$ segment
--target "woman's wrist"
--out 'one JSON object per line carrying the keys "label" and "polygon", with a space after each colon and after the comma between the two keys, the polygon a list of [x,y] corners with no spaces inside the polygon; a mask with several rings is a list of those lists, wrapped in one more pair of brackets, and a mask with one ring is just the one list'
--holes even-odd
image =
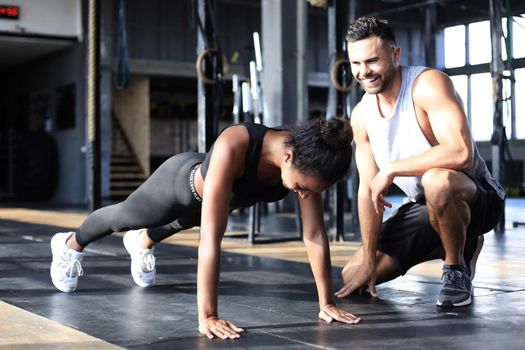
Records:
{"label": "woman's wrist", "polygon": [[328,306],[334,305],[336,304],[335,299],[333,296],[334,295],[330,295],[325,298],[320,299],[319,304],[320,309],[322,310]]}
{"label": "woman's wrist", "polygon": [[323,305],[320,304],[320,311],[324,311],[329,308],[332,307],[336,307],[336,304],[334,300],[333,302],[327,303]]}
{"label": "woman's wrist", "polygon": [[200,324],[201,323],[209,319],[210,318],[218,318],[218,314],[216,313],[212,313],[206,314],[208,313],[202,313],[204,314],[199,314],[198,320]]}

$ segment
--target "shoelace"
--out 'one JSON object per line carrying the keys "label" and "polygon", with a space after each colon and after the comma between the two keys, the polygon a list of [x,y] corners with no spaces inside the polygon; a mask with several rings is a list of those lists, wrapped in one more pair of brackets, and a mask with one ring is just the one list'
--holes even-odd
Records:
{"label": "shoelace", "polygon": [[83,275],[83,269],[82,269],[80,261],[76,259],[72,259],[69,257],[64,257],[63,260],[62,264],[65,268],[66,271],[64,272],[65,276],[69,278],[78,277]]}
{"label": "shoelace", "polygon": [[145,272],[152,272],[155,267],[155,258],[152,252],[150,251],[146,251],[146,252],[142,254],[141,261],[141,269]]}
{"label": "shoelace", "polygon": [[450,269],[450,270],[445,271],[442,276],[442,280],[443,280],[445,285],[451,285],[456,288],[464,288],[463,283],[464,274],[460,271]]}

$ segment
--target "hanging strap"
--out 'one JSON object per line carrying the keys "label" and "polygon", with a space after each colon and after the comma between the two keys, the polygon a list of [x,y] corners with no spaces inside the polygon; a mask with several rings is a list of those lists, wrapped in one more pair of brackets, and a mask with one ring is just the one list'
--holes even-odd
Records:
{"label": "hanging strap", "polygon": [[127,36],[126,30],[125,11],[125,7],[124,0],[120,0],[118,16],[118,40],[117,63],[117,67],[116,88],[121,90],[127,87],[129,82],[129,70],[128,59]]}

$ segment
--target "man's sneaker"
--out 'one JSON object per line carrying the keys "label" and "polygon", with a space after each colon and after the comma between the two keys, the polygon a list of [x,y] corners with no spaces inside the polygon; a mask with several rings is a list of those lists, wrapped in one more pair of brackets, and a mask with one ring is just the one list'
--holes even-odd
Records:
{"label": "man's sneaker", "polygon": [[479,235],[479,236],[467,238],[464,251],[464,256],[466,265],[469,273],[469,277],[472,282],[474,278],[476,270],[476,264],[484,242],[484,235]]}
{"label": "man's sneaker", "polygon": [[126,232],[123,239],[123,243],[131,258],[131,272],[134,282],[141,287],[148,287],[155,284],[156,277],[155,258],[153,254],[154,252],[154,248],[143,250],[138,243],[138,236],[145,230],[131,230]]}
{"label": "man's sneaker", "polygon": [[472,300],[472,285],[466,265],[448,265],[444,264],[443,269],[442,280],[443,286],[437,302],[437,306],[444,307],[454,307],[470,305]]}
{"label": "man's sneaker", "polygon": [[56,288],[63,292],[71,292],[75,291],[78,283],[78,277],[83,275],[83,271],[81,265],[84,253],[76,251],[67,247],[66,241],[74,232],[61,232],[54,235],[51,240],[52,260],[50,271],[51,278],[53,283]]}

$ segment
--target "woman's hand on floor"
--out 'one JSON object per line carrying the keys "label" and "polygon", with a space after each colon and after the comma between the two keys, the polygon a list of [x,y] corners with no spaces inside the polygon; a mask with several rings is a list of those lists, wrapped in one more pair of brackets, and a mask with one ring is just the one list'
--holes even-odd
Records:
{"label": "woman's hand on floor", "polygon": [[329,323],[336,321],[348,324],[356,324],[360,322],[361,318],[358,317],[350,313],[336,307],[336,305],[330,304],[323,307],[319,313],[319,318]]}
{"label": "woman's hand on floor", "polygon": [[240,334],[244,332],[244,329],[238,327],[232,323],[226,320],[221,319],[215,316],[212,316],[200,322],[199,327],[199,332],[204,335],[211,339],[215,336],[224,339],[235,339],[240,337]]}

